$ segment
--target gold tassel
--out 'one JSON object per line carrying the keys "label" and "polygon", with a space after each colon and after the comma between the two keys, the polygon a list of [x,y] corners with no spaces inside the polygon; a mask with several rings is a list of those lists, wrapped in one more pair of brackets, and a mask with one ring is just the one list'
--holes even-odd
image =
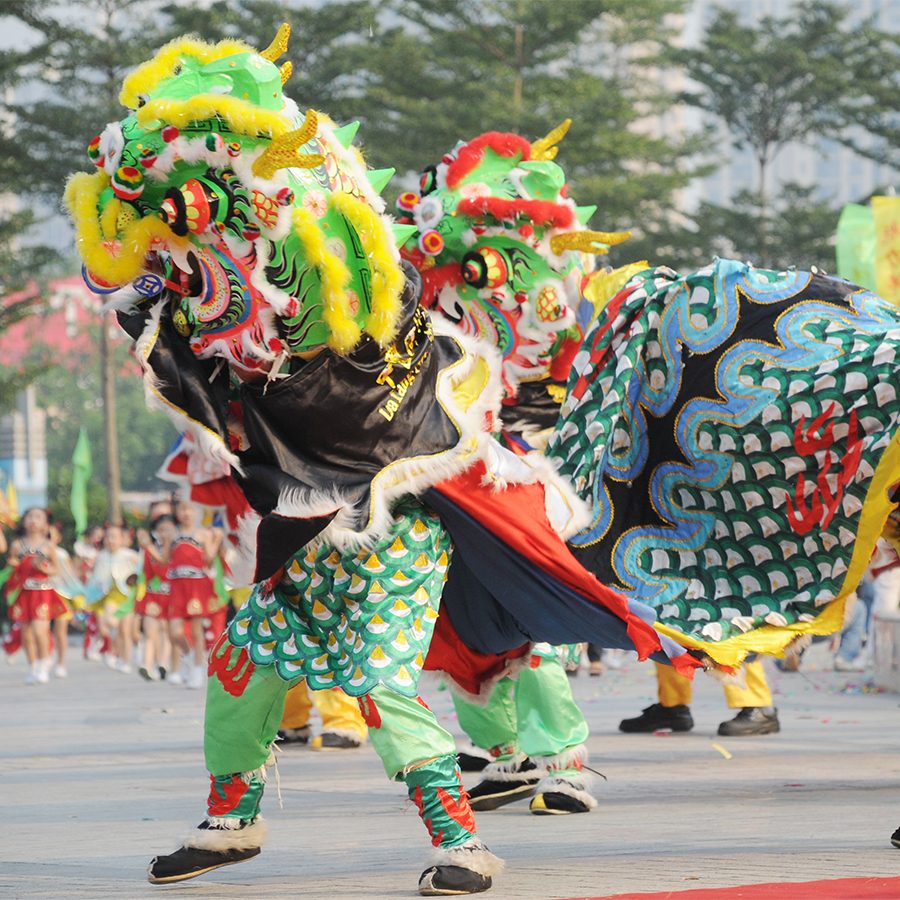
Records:
{"label": "gold tassel", "polygon": [[289,80],[293,73],[293,64],[291,61],[287,61],[279,68],[282,86]]}
{"label": "gold tassel", "polygon": [[531,160],[542,161],[553,160],[556,156],[559,149],[557,145],[564,138],[572,123],[572,120],[567,118],[555,128],[548,133],[544,138],[537,140],[531,144]]}
{"label": "gold tassel", "polygon": [[325,162],[322,154],[312,154],[298,153],[299,148],[315,136],[318,126],[318,118],[315,110],[308,110],[302,127],[273,139],[262,155],[255,160],[252,167],[253,174],[261,178],[270,179],[280,168],[313,168]]}
{"label": "gold tassel", "polygon": [[287,23],[283,23],[279,28],[274,39],[267,48],[259,53],[259,55],[270,62],[274,62],[287,51],[289,38],[291,33],[291,26]]}
{"label": "gold tassel", "polygon": [[605,232],[586,230],[565,233],[551,237],[550,244],[551,251],[557,255],[566,250],[576,250],[587,253],[602,254],[608,252],[606,247],[596,245],[616,245],[622,243],[631,237],[632,232]]}

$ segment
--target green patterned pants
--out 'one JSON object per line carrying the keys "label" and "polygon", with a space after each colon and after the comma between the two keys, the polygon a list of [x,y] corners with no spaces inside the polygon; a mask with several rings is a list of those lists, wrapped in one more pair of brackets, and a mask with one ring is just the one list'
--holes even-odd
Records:
{"label": "green patterned pants", "polygon": [[[264,768],[283,715],[285,696],[292,683],[280,677],[275,665],[255,665],[245,648],[235,647],[224,635],[211,652],[205,723],[205,757],[211,780],[208,808],[209,817],[251,819],[258,815],[265,782]],[[475,835],[475,821],[456,766],[455,740],[438,723],[433,713],[421,699],[406,697],[385,686],[377,685],[359,701],[373,747],[381,758],[389,779],[404,781],[435,846],[448,849],[464,843]]]}

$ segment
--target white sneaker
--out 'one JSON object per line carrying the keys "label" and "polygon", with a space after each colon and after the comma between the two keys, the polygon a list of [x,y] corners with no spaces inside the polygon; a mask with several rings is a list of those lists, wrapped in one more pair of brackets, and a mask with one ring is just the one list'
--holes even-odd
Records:
{"label": "white sneaker", "polygon": [[37,682],[43,684],[49,683],[50,677],[50,668],[51,664],[50,660],[42,660],[35,664],[35,670],[34,674]]}
{"label": "white sneaker", "polygon": [[66,667],[58,664],[54,667],[53,672],[54,677],[58,678],[63,679],[68,677],[68,673]]}
{"label": "white sneaker", "polygon": [[167,676],[166,681],[167,683],[178,686],[185,683],[183,676],[179,672],[175,672]]}
{"label": "white sneaker", "polygon": [[114,667],[115,671],[126,674],[132,673],[132,667],[128,663],[123,660],[117,659]]}
{"label": "white sneaker", "polygon": [[858,658],[853,660],[846,660],[839,656],[835,656],[833,664],[834,671],[845,672],[860,672],[865,671],[865,665],[863,661]]}
{"label": "white sneaker", "polygon": [[31,671],[29,671],[24,680],[25,685],[33,685],[38,683],[38,679],[35,672],[33,668]]}
{"label": "white sneaker", "polygon": [[199,689],[203,687],[206,681],[206,674],[205,667],[201,666],[194,666],[189,677],[185,685],[190,689]]}
{"label": "white sneaker", "polygon": [[104,657],[104,662],[107,667],[114,670],[117,668],[118,658],[114,654],[108,653]]}
{"label": "white sneaker", "polygon": [[91,648],[86,655],[86,660],[94,662],[98,662],[102,661],[103,657],[98,648]]}

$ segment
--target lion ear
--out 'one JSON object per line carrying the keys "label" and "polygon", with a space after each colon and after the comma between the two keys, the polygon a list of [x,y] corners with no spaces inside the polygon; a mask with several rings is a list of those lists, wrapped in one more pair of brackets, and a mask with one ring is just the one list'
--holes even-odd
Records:
{"label": "lion ear", "polygon": [[531,145],[531,154],[530,159],[537,161],[553,160],[556,156],[558,152],[558,145],[566,135],[572,123],[571,119],[567,118],[555,128],[548,133],[545,137],[535,141]]}
{"label": "lion ear", "polygon": [[283,23],[279,28],[275,37],[267,48],[259,53],[260,56],[273,63],[281,57],[288,50],[288,43],[292,29],[288,23]]}
{"label": "lion ear", "polygon": [[264,179],[272,178],[277,170],[283,168],[313,168],[325,162],[322,154],[310,154],[298,153],[299,148],[315,136],[318,126],[318,116],[314,110],[308,110],[303,125],[298,129],[286,133],[272,140],[265,150],[254,162],[252,168],[253,174]]}

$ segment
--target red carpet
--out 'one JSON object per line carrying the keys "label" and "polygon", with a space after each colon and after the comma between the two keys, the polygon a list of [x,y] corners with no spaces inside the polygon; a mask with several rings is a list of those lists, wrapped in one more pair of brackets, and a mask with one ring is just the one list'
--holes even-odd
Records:
{"label": "red carpet", "polygon": [[900,896],[900,877],[883,878],[871,877],[821,880],[812,882],[754,884],[728,888],[715,888],[609,895],[593,897],[569,898],[569,900],[898,900]]}

